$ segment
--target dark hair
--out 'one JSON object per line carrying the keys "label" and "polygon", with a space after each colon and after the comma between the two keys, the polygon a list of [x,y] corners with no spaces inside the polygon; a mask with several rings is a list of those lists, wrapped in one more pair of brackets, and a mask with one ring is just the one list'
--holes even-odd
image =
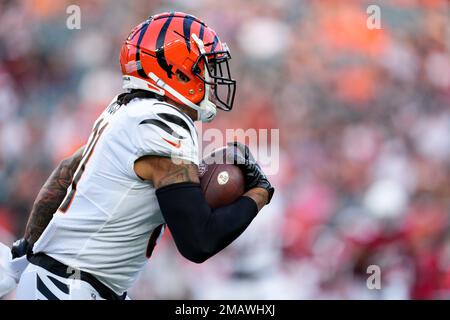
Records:
{"label": "dark hair", "polygon": [[126,92],[119,95],[117,99],[118,104],[121,105],[126,105],[132,100],[136,98],[146,99],[155,98],[162,101],[162,97],[157,94],[156,93],[144,90],[137,89],[133,89],[129,92]]}

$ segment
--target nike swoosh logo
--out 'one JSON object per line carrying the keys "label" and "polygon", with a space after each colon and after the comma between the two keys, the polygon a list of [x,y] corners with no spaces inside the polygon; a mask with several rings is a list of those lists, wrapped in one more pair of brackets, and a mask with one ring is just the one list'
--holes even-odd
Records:
{"label": "nike swoosh logo", "polygon": [[178,141],[178,143],[176,143],[172,141],[168,140],[164,138],[161,138],[165,141],[171,145],[176,148],[180,148],[181,146],[181,141]]}

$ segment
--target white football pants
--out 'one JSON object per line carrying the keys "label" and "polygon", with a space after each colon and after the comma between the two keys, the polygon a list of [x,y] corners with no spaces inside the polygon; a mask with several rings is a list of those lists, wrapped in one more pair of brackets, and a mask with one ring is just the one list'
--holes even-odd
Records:
{"label": "white football pants", "polygon": [[41,267],[34,265],[30,263],[23,273],[17,287],[16,295],[16,299],[21,300],[104,300],[96,290],[87,282],[77,279],[65,278],[55,275]]}

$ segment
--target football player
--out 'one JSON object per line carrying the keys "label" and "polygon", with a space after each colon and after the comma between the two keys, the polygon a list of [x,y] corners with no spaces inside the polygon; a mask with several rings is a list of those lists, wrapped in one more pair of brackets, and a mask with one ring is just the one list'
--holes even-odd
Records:
{"label": "football player", "polygon": [[166,225],[170,229],[179,252],[190,261],[200,264],[226,247],[246,229],[261,208],[270,202],[274,189],[244,144],[235,143],[230,145],[235,151],[231,157],[245,172],[246,193],[232,204],[214,210],[209,207],[200,188],[198,173],[198,141],[194,121],[210,122],[216,115],[217,108],[227,111],[232,109],[236,83],[231,77],[229,65],[230,51],[210,27],[196,17],[179,12],[156,14],[133,29],[123,45],[120,55],[124,92],[114,99],[95,123],[88,142],[71,157],[61,162],[48,179],[38,195],[29,218],[24,238],[14,244],[11,253],[6,246],[0,246],[0,295],[8,293],[18,281],[17,299],[123,299],[151,255],[157,240]]}

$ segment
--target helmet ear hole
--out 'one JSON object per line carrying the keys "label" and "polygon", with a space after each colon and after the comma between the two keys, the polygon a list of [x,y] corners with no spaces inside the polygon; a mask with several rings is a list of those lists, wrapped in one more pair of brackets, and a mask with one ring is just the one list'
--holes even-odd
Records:
{"label": "helmet ear hole", "polygon": [[178,80],[182,82],[187,83],[191,80],[190,79],[188,76],[178,69],[177,69],[175,74],[176,74]]}

